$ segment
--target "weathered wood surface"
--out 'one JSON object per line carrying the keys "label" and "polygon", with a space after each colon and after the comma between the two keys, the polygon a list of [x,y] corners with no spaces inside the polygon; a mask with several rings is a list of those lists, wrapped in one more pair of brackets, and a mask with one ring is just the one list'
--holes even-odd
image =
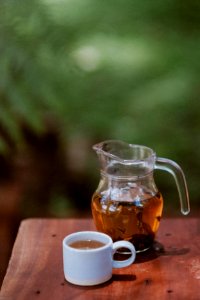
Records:
{"label": "weathered wood surface", "polygon": [[3,282],[0,294],[0,300],[28,300],[37,299],[44,300],[49,299],[53,300],[70,299],[134,299],[163,300],[167,299],[174,300],[200,300],[200,219],[194,218],[183,217],[179,219],[166,219],[162,220],[157,239],[158,243],[154,249],[143,254],[137,255],[137,260],[132,266],[119,270],[113,270],[113,278],[108,282],[98,286],[90,287],[81,287],[70,284],[64,280],[62,261],[62,239],[68,234],[76,231],[85,230],[93,230],[94,226],[92,220],[88,219],[68,219],[64,220],[56,219],[29,219],[22,222],[18,234],[14,247],[6,275]]}

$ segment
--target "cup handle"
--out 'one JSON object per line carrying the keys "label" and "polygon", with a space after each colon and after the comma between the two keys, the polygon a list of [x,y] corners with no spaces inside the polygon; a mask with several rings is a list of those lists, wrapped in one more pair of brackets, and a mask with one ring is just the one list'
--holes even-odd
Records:
{"label": "cup handle", "polygon": [[131,252],[131,257],[130,257],[127,259],[122,261],[118,261],[113,259],[113,268],[121,268],[126,267],[130,265],[135,261],[136,253],[135,247],[130,242],[126,241],[118,241],[113,243],[113,257],[115,253],[119,248],[126,248],[130,250]]}

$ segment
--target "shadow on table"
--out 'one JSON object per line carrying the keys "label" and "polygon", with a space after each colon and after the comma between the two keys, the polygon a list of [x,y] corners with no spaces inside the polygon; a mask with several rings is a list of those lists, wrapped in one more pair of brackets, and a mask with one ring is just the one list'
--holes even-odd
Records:
{"label": "shadow on table", "polygon": [[185,247],[181,248],[174,247],[172,246],[165,249],[163,245],[160,243],[156,241],[155,241],[152,247],[153,248],[151,248],[145,252],[142,252],[137,254],[135,263],[141,263],[156,259],[157,258],[161,256],[171,256],[184,255],[190,252],[190,248]]}
{"label": "shadow on table", "polygon": [[[76,289],[83,290],[95,290],[100,288],[105,287],[111,284],[112,282],[117,281],[123,282],[128,281],[135,281],[137,279],[136,276],[137,275],[129,274],[113,274],[112,278],[106,282],[98,285],[90,286],[82,286],[76,285]],[[61,285],[65,285],[66,284],[74,287],[74,285],[70,283],[65,280],[63,284]]]}

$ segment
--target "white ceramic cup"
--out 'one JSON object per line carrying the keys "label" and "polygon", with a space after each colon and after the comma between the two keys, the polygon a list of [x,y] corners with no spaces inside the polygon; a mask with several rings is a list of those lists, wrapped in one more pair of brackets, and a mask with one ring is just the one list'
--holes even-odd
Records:
{"label": "white ceramic cup", "polygon": [[[71,283],[79,285],[83,285],[87,286],[99,284],[108,281],[112,276],[112,268],[122,268],[130,265],[134,262],[136,254],[135,248],[130,242],[126,241],[118,241],[113,243],[112,239],[106,234],[94,231],[81,231],[79,232],[73,233],[67,236],[63,240],[63,262],[65,279]],[[105,245],[101,247],[97,248],[87,249],[79,249],[68,246],[72,243],[81,240],[95,240],[104,243]],[[128,259],[121,261],[114,260],[113,256],[117,249],[124,247],[131,251],[131,255]]]}

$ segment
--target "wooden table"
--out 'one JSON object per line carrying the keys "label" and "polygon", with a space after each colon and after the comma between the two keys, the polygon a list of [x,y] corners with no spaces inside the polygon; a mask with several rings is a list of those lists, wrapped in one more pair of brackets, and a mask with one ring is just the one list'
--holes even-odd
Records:
{"label": "wooden table", "polygon": [[163,219],[157,237],[158,242],[152,250],[145,253],[137,255],[137,259],[134,264],[126,268],[118,270],[113,270],[113,278],[109,281],[101,285],[90,287],[84,287],[72,285],[64,280],[62,260],[62,239],[68,234],[76,231],[85,230],[93,230],[94,226],[92,220],[88,219],[30,219],[25,220],[21,223],[8,268],[2,286],[0,294],[0,300],[23,300],[42,299],[46,300],[77,299],[115,299],[126,300],[124,299],[161,300],[169,299],[180,300],[200,300],[200,219],[194,218],[183,217],[179,219]]}

